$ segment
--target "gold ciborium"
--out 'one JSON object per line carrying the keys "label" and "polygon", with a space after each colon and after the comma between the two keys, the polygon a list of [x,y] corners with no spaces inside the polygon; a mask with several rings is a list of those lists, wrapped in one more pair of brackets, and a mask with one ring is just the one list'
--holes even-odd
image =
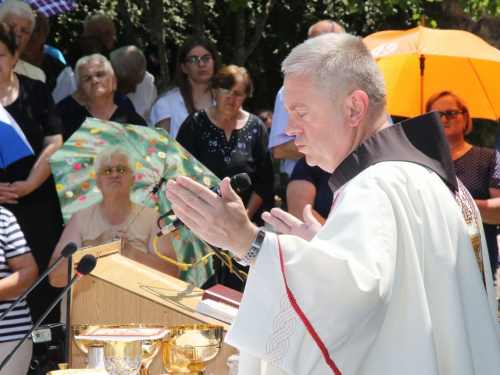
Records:
{"label": "gold ciborium", "polygon": [[213,359],[217,354],[221,346],[223,334],[223,327],[215,325],[193,325],[191,326],[181,326],[169,327],[169,332],[167,338],[171,349],[175,355],[184,360],[189,361],[187,368],[192,372],[200,372],[204,370],[205,366],[204,362]]}
{"label": "gold ciborium", "polygon": [[171,347],[170,343],[168,340],[168,333],[162,342],[162,355],[163,363],[167,373],[180,374],[187,374],[190,372],[187,367],[190,362],[181,358],[176,355]]}
{"label": "gold ciborium", "polygon": [[103,340],[104,346],[104,365],[109,375],[134,375],[138,374],[141,368],[142,356],[142,340],[133,340],[129,341],[121,340]]}

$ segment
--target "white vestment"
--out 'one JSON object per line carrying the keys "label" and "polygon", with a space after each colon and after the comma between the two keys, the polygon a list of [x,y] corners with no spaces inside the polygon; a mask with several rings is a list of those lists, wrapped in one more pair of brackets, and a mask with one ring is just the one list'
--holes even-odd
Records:
{"label": "white vestment", "polygon": [[[465,222],[452,194],[438,175],[431,170],[418,164],[398,161],[387,161],[370,166],[342,186],[335,194],[336,200],[327,222],[311,242],[292,236],[268,234],[249,277],[239,312],[225,341],[241,350],[239,374],[334,374],[317,343],[323,344],[339,374],[422,375],[490,375],[500,373],[500,338],[488,257],[484,256],[486,291],[474,254]],[[307,320],[302,320],[287,294],[284,277],[297,305]],[[278,238],[280,242],[284,265],[282,273]],[[316,342],[310,332],[318,334]],[[305,328],[308,321],[312,329]]]}

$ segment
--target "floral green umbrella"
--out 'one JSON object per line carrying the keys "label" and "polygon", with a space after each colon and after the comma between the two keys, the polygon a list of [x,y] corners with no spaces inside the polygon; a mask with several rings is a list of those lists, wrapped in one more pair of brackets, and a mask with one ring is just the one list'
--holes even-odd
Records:
{"label": "floral green umbrella", "polygon": [[[69,220],[73,213],[101,201],[102,196],[95,183],[94,159],[101,150],[120,144],[125,147],[136,164],[135,185],[130,197],[135,203],[153,208],[162,213],[170,211],[170,203],[166,197],[165,183],[156,195],[150,196],[151,189],[164,177],[167,181],[184,174],[209,187],[218,185],[219,179],[209,170],[192,156],[162,129],[157,129],[139,126],[128,125],[88,118],[83,124],[49,160],[56,185],[65,223]],[[183,228],[171,234],[179,262],[192,263],[199,260],[210,251],[191,231]],[[212,264],[210,260],[206,265],[202,263],[181,273],[180,279],[200,287],[213,273]],[[169,224],[173,217],[168,217],[164,220]]]}

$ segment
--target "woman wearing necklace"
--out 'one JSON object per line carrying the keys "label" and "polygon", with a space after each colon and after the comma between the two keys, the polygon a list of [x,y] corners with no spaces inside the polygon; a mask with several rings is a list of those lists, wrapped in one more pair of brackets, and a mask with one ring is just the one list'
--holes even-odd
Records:
{"label": "woman wearing necklace", "polygon": [[[212,79],[212,92],[215,99],[216,105],[206,109],[195,112],[188,117],[179,130],[177,137],[177,141],[198,160],[213,172],[218,178],[231,177],[239,173],[247,173],[251,180],[250,188],[239,194],[245,206],[248,217],[259,225],[263,224],[261,217],[262,209],[269,209],[273,206],[274,186],[274,172],[270,153],[268,149],[268,132],[262,121],[256,116],[242,109],[245,98],[251,97],[253,90],[253,84],[246,68],[230,65],[221,69]],[[220,278],[219,283],[237,290],[242,290],[241,282],[229,272],[225,266]],[[215,281],[212,277],[202,288],[209,288]]]}
{"label": "woman wearing necklace", "polygon": [[260,223],[260,212],[264,202],[269,204],[273,196],[273,188],[274,174],[270,154],[267,146],[268,142],[267,129],[258,117],[242,109],[244,100],[252,95],[253,85],[246,68],[230,65],[221,69],[212,79],[212,91],[216,104],[208,109],[195,112],[188,117],[179,130],[177,141],[219,178],[231,177],[239,173],[248,173],[252,183],[251,188],[240,194],[247,209],[248,217]]}
{"label": "woman wearing necklace", "polygon": [[498,262],[497,225],[500,223],[500,154],[493,149],[474,146],[465,141],[464,136],[469,134],[472,130],[472,119],[465,103],[459,96],[450,91],[443,91],[433,95],[426,104],[426,111],[439,111],[450,148],[455,170],[457,176],[472,195],[479,209],[483,223],[493,277],[495,278]]}
{"label": "woman wearing necklace", "polygon": [[116,89],[116,78],[110,62],[103,56],[99,54],[93,54],[93,55],[82,57],[77,63],[75,67],[75,77],[78,85],[85,98],[85,105],[70,111],[65,111],[60,113],[65,129],[64,140],[66,140],[80,127],[87,117],[91,117],[99,119],[112,121],[127,124],[147,126],[145,120],[137,113],[114,103],[114,92]]}

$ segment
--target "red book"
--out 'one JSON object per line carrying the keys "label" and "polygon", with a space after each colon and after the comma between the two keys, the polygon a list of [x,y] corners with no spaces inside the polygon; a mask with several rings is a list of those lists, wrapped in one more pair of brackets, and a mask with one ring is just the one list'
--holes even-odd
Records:
{"label": "red book", "polygon": [[202,300],[208,299],[228,305],[238,309],[240,305],[243,294],[240,292],[227,287],[220,284],[218,284],[206,290],[203,295]]}

